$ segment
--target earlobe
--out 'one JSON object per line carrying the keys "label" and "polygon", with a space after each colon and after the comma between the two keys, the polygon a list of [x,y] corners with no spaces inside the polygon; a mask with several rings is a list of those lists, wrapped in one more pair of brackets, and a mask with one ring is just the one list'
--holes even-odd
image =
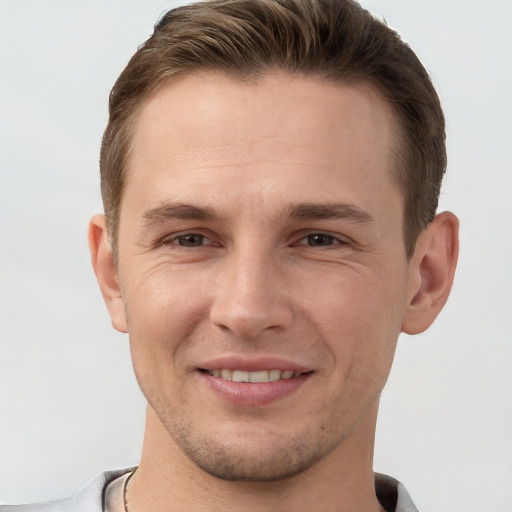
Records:
{"label": "earlobe", "polygon": [[92,264],[104,299],[111,318],[112,324],[115,329],[123,333],[127,333],[127,327],[125,311],[118,280],[117,271],[110,248],[106,227],[105,215],[95,215],[90,221],[88,235]]}
{"label": "earlobe", "polygon": [[402,331],[409,334],[417,334],[423,332],[431,325],[446,303],[452,286],[458,255],[458,229],[459,225],[457,217],[448,211],[437,215],[420,236],[410,265],[410,286],[408,302],[402,323]]}

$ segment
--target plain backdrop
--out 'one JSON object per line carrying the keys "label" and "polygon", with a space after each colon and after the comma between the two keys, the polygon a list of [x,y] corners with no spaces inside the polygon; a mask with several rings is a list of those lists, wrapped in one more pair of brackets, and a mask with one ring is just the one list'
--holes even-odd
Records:
{"label": "plain backdrop", "polygon": [[[113,332],[90,266],[86,238],[87,219],[101,208],[97,159],[101,135],[107,119],[107,98],[111,85],[139,44],[148,37],[157,18],[178,1],[0,0],[0,501],[8,502],[44,500],[69,495],[99,471],[136,464],[141,446],[145,405],[132,373],[126,336]],[[431,74],[443,102],[447,119],[449,166],[440,208],[455,211],[461,219],[461,250],[458,272],[451,298],[435,325],[424,335],[400,338],[394,368],[382,398],[374,468],[403,480],[421,511],[512,512],[512,170],[511,159],[512,137],[512,0],[367,0],[362,3],[397,29],[416,51]]]}

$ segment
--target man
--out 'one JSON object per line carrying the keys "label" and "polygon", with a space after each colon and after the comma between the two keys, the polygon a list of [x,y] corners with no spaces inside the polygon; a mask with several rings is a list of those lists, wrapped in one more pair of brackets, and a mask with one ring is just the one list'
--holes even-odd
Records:
{"label": "man", "polygon": [[350,0],[215,0],[169,11],[157,25],[151,38],[138,50],[113,87],[101,155],[102,192],[106,214],[92,218],[89,235],[92,261],[114,328],[129,335],[135,374],[148,402],[144,448],[138,468],[104,473],[71,498],[47,504],[13,507],[17,510],[99,510],[136,512],[190,510],[416,511],[403,485],[371,470],[379,396],[389,373],[399,332],[418,333],[428,328],[448,299],[457,258],[457,219],[450,213],[436,214],[437,200],[446,164],[443,115],[433,86],[413,52],[389,29]]}

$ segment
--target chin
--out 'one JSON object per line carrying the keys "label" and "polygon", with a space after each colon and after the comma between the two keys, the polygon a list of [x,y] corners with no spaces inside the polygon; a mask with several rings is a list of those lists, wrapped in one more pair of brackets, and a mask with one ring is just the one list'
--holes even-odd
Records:
{"label": "chin", "polygon": [[[328,433],[323,429],[304,426],[300,432],[273,432],[267,428],[258,428],[255,424],[244,431],[240,431],[240,426],[234,431],[228,429],[220,431],[212,430],[206,432],[199,429],[191,422],[182,420],[163,423],[170,437],[183,454],[199,468],[213,477],[228,481],[245,482],[268,482],[288,479],[307,471],[335,449],[342,441],[335,432]],[[318,429],[323,433],[318,436]]]}
{"label": "chin", "polygon": [[255,443],[251,449],[230,440],[226,443],[204,439],[200,441],[194,439],[190,436],[182,437],[178,441],[178,445],[190,460],[196,464],[199,468],[212,476],[223,480],[243,482],[264,482],[277,481],[291,478],[306,471],[323,458],[325,454],[315,446],[306,446],[301,441],[288,440],[284,443],[267,443],[263,448],[260,443]]}

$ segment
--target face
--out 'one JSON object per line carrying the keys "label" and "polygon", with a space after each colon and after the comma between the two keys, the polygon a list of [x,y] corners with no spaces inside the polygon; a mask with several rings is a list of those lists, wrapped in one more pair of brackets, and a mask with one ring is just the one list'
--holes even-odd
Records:
{"label": "face", "polygon": [[129,332],[135,371],[145,396],[173,446],[210,474],[232,480],[269,480],[291,476],[313,467],[318,461],[341,454],[350,438],[370,439],[374,425],[365,419],[376,410],[378,398],[389,371],[406,304],[410,299],[409,267],[403,241],[403,199],[392,179],[394,124],[390,109],[370,86],[350,87],[282,73],[244,84],[221,75],[205,74],[178,78],[142,108],[135,129],[132,158],[121,205],[118,272],[125,313],[113,321],[118,328]]}

